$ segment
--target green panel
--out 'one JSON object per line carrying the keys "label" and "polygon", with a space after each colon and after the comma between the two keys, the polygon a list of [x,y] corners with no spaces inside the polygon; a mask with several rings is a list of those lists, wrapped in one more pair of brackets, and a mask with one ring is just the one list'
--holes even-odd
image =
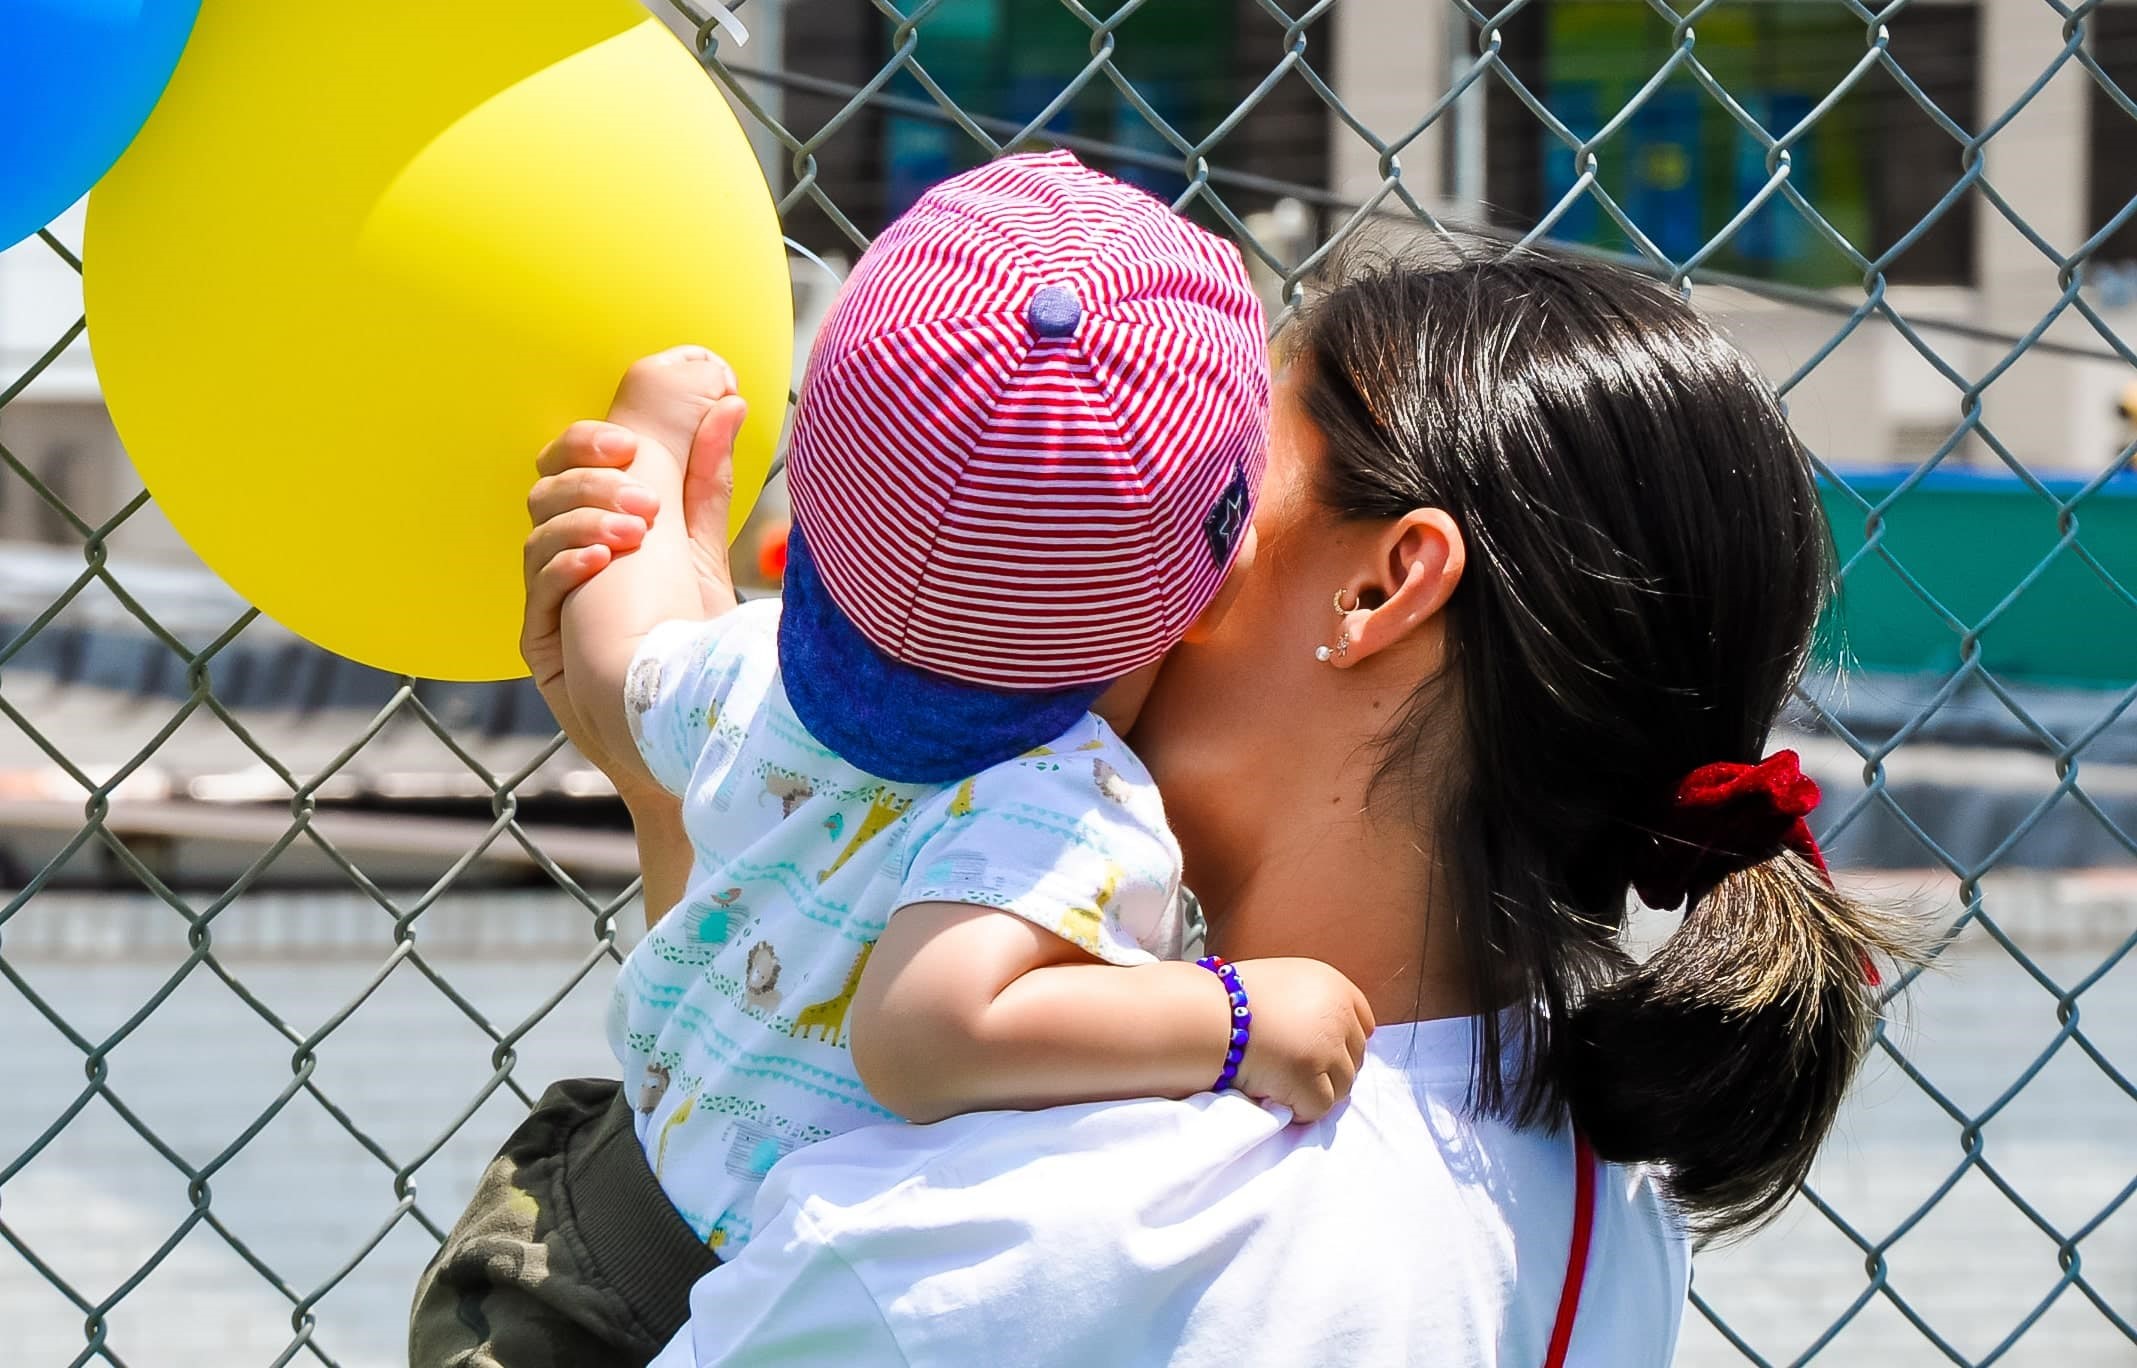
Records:
{"label": "green panel", "polygon": [[[2062,533],[2056,508],[2014,478],[1938,472],[1903,494],[1884,516],[1882,546],[1921,587],[1967,627],[1976,627],[2045,560],[2037,578],[1981,631],[1981,650],[1987,667],[2001,678],[2046,684],[2125,688],[2137,682],[2137,608],[2128,599],[2137,589],[2137,483],[2120,479],[2074,508],[2079,544],[2124,590],[2118,593],[2072,546],[2056,552]],[[1853,666],[1880,671],[1949,673],[1961,660],[1961,630],[1944,621],[1883,557],[1874,552],[1856,561],[1844,580],[1835,631],[1827,633]],[[1822,495],[1843,565],[1865,545],[1866,516],[1854,497],[1829,485]],[[1848,486],[1874,505],[1892,494],[1902,475],[1847,475]],[[2066,501],[2083,486],[2060,483],[2052,492]]]}

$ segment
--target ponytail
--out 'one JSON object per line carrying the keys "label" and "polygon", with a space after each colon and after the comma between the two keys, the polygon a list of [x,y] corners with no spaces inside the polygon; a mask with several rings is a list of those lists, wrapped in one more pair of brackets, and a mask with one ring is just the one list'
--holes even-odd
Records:
{"label": "ponytail", "polygon": [[[1809,1168],[1875,1031],[1882,997],[1871,966],[1914,959],[1908,925],[1839,892],[1822,877],[1804,817],[1817,795],[1789,755],[1752,763],[1802,671],[1832,582],[1831,545],[1811,465],[1765,380],[1679,296],[1602,264],[1483,247],[1434,261],[1368,263],[1318,297],[1287,326],[1285,349],[1304,414],[1322,438],[1314,495],[1340,519],[1387,522],[1422,507],[1446,511],[1463,533],[1467,568],[1438,620],[1443,660],[1382,732],[1376,781],[1422,814],[1446,891],[1431,920],[1458,938],[1468,998],[1483,1008],[1476,1040],[1473,1105],[1525,1125],[1576,1124],[1605,1159],[1654,1163],[1689,1226],[1703,1236],[1737,1234],[1774,1215]],[[1651,907],[1688,906],[1683,925],[1643,964],[1620,943],[1632,889]]]}
{"label": "ponytail", "polygon": [[1643,965],[1588,992],[1553,1034],[1555,1074],[1573,1123],[1607,1161],[1661,1165],[1664,1188],[1696,1236],[1736,1235],[1774,1216],[1807,1173],[1877,1025],[1882,995],[1874,965],[1912,959],[1907,932],[1900,920],[1836,889],[1812,862],[1791,850],[1722,878],[1689,907],[1682,924]]}

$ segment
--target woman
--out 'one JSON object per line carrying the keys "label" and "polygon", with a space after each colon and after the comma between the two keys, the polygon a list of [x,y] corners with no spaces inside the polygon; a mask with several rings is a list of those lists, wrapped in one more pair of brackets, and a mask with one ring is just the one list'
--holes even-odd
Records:
{"label": "woman", "polygon": [[[1168,659],[1131,740],[1159,781],[1221,955],[1319,957],[1361,985],[1381,1026],[1349,1104],[1307,1127],[1233,1097],[1100,1105],[859,1132],[795,1153],[766,1182],[755,1242],[690,1292],[690,1318],[657,1363],[1665,1363],[1672,1351],[1687,1283],[1686,1237],[1742,1233],[1785,1203],[1829,1128],[1878,1015],[1875,961],[1908,953],[1901,929],[1831,888],[1800,818],[1816,795],[1785,754],[1760,764],[1769,727],[1802,666],[1828,578],[1827,537],[1807,462],[1760,377],[1683,303],[1623,272],[1536,255],[1371,270],[1335,287],[1287,330],[1258,546],[1229,604]],[[538,670],[560,593],[635,538],[627,446],[613,429],[582,425],[554,450],[533,502],[529,654]],[[1632,890],[1654,907],[1690,902],[1684,924],[1642,965],[1619,944]],[[639,801],[652,907],[675,854],[664,808]],[[725,526],[716,497],[693,520]]]}

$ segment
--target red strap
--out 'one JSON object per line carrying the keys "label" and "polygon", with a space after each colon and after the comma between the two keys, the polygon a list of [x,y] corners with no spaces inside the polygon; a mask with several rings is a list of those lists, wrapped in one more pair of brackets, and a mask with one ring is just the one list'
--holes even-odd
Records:
{"label": "red strap", "polygon": [[1544,1368],[1563,1368],[1577,1314],[1592,1237],[1598,1163],[1586,1138],[1575,1131],[1576,1186],[1573,1228],[1565,1280]]}

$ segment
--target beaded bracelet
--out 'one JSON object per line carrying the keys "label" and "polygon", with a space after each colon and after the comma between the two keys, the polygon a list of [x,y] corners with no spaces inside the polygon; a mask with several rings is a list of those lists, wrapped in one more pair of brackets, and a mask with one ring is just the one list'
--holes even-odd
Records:
{"label": "beaded bracelet", "polygon": [[1210,956],[1195,961],[1199,966],[1218,976],[1226,991],[1232,1018],[1228,1049],[1223,1068],[1211,1091],[1221,1092],[1233,1087],[1248,1044],[1252,1019],[1247,996],[1234,965],[1220,957]]}

